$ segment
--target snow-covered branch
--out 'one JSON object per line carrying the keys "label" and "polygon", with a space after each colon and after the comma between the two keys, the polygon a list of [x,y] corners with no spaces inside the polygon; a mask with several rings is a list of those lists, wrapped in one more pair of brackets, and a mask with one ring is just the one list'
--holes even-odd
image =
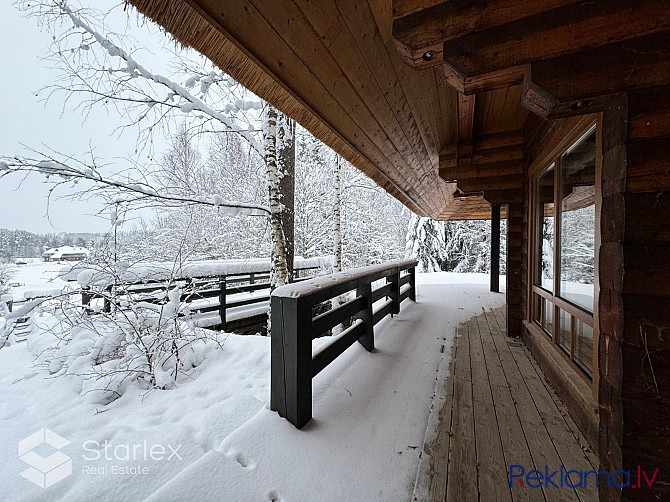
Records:
{"label": "snow-covered branch", "polygon": [[175,195],[156,191],[150,184],[143,182],[128,182],[102,175],[95,165],[66,163],[49,156],[42,156],[42,160],[24,157],[0,158],[0,179],[12,174],[33,172],[41,174],[54,183],[76,183],[81,180],[86,180],[92,182],[97,186],[112,192],[114,202],[131,203],[136,203],[149,200],[161,203],[167,206],[184,205],[204,205],[220,208],[232,215],[267,216],[270,212],[268,207],[261,205],[226,200],[221,195],[199,196]]}
{"label": "snow-covered branch", "polygon": [[[130,118],[130,125],[141,126],[142,133],[151,134],[155,127],[166,123],[167,115],[176,112],[190,115],[203,124],[214,122],[222,125],[224,131],[231,131],[240,135],[260,157],[264,157],[264,148],[257,136],[260,132],[252,123],[257,120],[263,103],[259,100],[235,96],[232,90],[240,86],[229,77],[217,71],[192,71],[188,64],[182,63],[180,71],[188,71],[181,86],[175,79],[153,72],[132,53],[99,29],[94,21],[86,19],[84,10],[73,10],[66,0],[52,0],[40,2],[23,2],[23,8],[38,17],[43,24],[53,21],[54,48],[51,56],[58,64],[63,73],[61,80],[46,89],[50,95],[54,92],[65,92],[67,101],[75,95],[88,96],[89,100],[78,98],[76,107],[90,108],[95,105],[116,107],[120,115]],[[73,28],[58,33],[55,27],[58,20],[66,20]],[[246,123],[238,122],[237,116],[248,111],[253,113],[254,117],[247,117]],[[212,86],[219,87],[215,96],[211,96],[210,90]],[[196,94],[195,87],[200,91],[199,98]]]}

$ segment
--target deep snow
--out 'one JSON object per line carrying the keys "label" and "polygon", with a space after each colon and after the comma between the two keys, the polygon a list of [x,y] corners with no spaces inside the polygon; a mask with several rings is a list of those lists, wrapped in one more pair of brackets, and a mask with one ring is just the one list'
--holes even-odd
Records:
{"label": "deep snow", "polygon": [[[50,376],[46,370],[34,368],[28,341],[0,349],[0,455],[4,467],[0,475],[0,499],[16,501],[91,500],[103,501],[168,500],[204,500],[365,501],[410,500],[414,489],[422,447],[435,422],[430,406],[439,406],[440,396],[434,395],[437,376],[445,377],[456,325],[484,309],[503,305],[505,295],[488,293],[488,274],[418,274],[418,303],[404,302],[400,315],[381,321],[376,328],[376,350],[370,354],[356,343],[313,380],[313,420],[300,431],[266,408],[269,397],[269,337],[226,335],[223,349],[209,349],[190,377],[171,391],[129,391],[108,406],[93,403],[80,394],[83,386],[78,376]],[[19,475],[28,467],[17,455],[17,442],[45,426],[70,441],[61,451],[72,458],[72,474],[49,488],[40,488]],[[180,458],[142,459],[144,445],[177,448]],[[146,474],[119,474],[119,469],[147,468]],[[55,451],[46,445],[37,449],[44,457]],[[92,468],[104,468],[102,474],[91,474]],[[133,447],[140,458],[132,459]],[[112,445],[104,449],[105,439]]]}

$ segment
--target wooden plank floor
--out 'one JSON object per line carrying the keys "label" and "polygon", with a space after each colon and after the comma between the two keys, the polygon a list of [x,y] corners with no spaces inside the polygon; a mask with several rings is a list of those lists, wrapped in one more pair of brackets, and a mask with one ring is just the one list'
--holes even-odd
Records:
{"label": "wooden plank floor", "polygon": [[[515,480],[510,488],[509,465],[523,466],[526,472],[537,470],[544,474],[546,465],[550,474],[559,469],[584,471],[597,470],[598,461],[562,404],[521,341],[506,337],[504,307],[484,312],[459,326],[452,353],[450,376],[445,383],[447,400],[440,414],[440,430],[432,447],[431,484],[431,502],[548,501],[593,501],[598,499],[596,487],[578,488],[560,487],[559,473],[552,478],[559,488],[545,482],[542,487],[532,488]],[[578,478],[572,477],[572,484],[578,484]]]}

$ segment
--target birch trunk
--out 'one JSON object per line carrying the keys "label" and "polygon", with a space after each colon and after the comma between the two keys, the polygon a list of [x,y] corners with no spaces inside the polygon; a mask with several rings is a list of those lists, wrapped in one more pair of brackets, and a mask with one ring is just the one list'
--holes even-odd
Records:
{"label": "birch trunk", "polygon": [[341,193],[341,171],[340,158],[338,154],[336,157],[335,184],[336,182],[335,192],[334,217],[334,249],[336,261],[336,271],[342,271],[342,246],[341,223],[341,204],[342,200]]}
{"label": "birch trunk", "polygon": [[281,176],[278,164],[277,153],[277,127],[278,113],[276,109],[267,104],[267,125],[265,129],[265,161],[268,179],[270,211],[270,220],[272,243],[270,284],[271,291],[287,283],[288,275],[285,238],[282,226]]}
{"label": "birch trunk", "polygon": [[284,236],[285,256],[287,272],[287,282],[293,281],[295,222],[294,224],[295,190],[295,168],[296,164],[295,131],[296,126],[295,121],[279,112],[277,130],[277,155],[280,180],[280,201],[282,206],[281,217],[281,226]]}

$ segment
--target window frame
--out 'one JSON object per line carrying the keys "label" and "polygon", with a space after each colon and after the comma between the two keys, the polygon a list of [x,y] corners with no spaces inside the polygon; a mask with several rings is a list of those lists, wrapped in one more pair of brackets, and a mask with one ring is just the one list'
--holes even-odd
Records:
{"label": "window frame", "polygon": [[[566,121],[567,126],[562,131],[559,126],[556,133],[544,147],[529,168],[529,200],[528,259],[527,276],[528,282],[527,321],[534,325],[547,336],[556,349],[592,387],[594,395],[597,391],[598,377],[598,338],[599,268],[601,189],[602,151],[602,114],[579,117]],[[560,202],[561,178],[561,156],[575,144],[589,134],[594,126],[596,135],[595,208],[594,265],[594,304],[592,313],[560,296],[561,288],[560,252],[561,214],[562,210]],[[554,165],[554,224],[553,247],[553,292],[536,285],[538,270],[538,251],[541,247],[542,214],[538,206],[537,193],[538,179]],[[576,319],[593,328],[593,349],[590,373],[575,359],[577,324]],[[560,315],[561,310],[570,315],[570,351],[566,350],[558,344],[558,339],[556,335],[561,328]],[[551,335],[544,328],[545,299],[553,310]],[[539,302],[541,312],[534,312]],[[541,299],[536,303],[536,295]],[[539,314],[539,321],[534,318]]]}

